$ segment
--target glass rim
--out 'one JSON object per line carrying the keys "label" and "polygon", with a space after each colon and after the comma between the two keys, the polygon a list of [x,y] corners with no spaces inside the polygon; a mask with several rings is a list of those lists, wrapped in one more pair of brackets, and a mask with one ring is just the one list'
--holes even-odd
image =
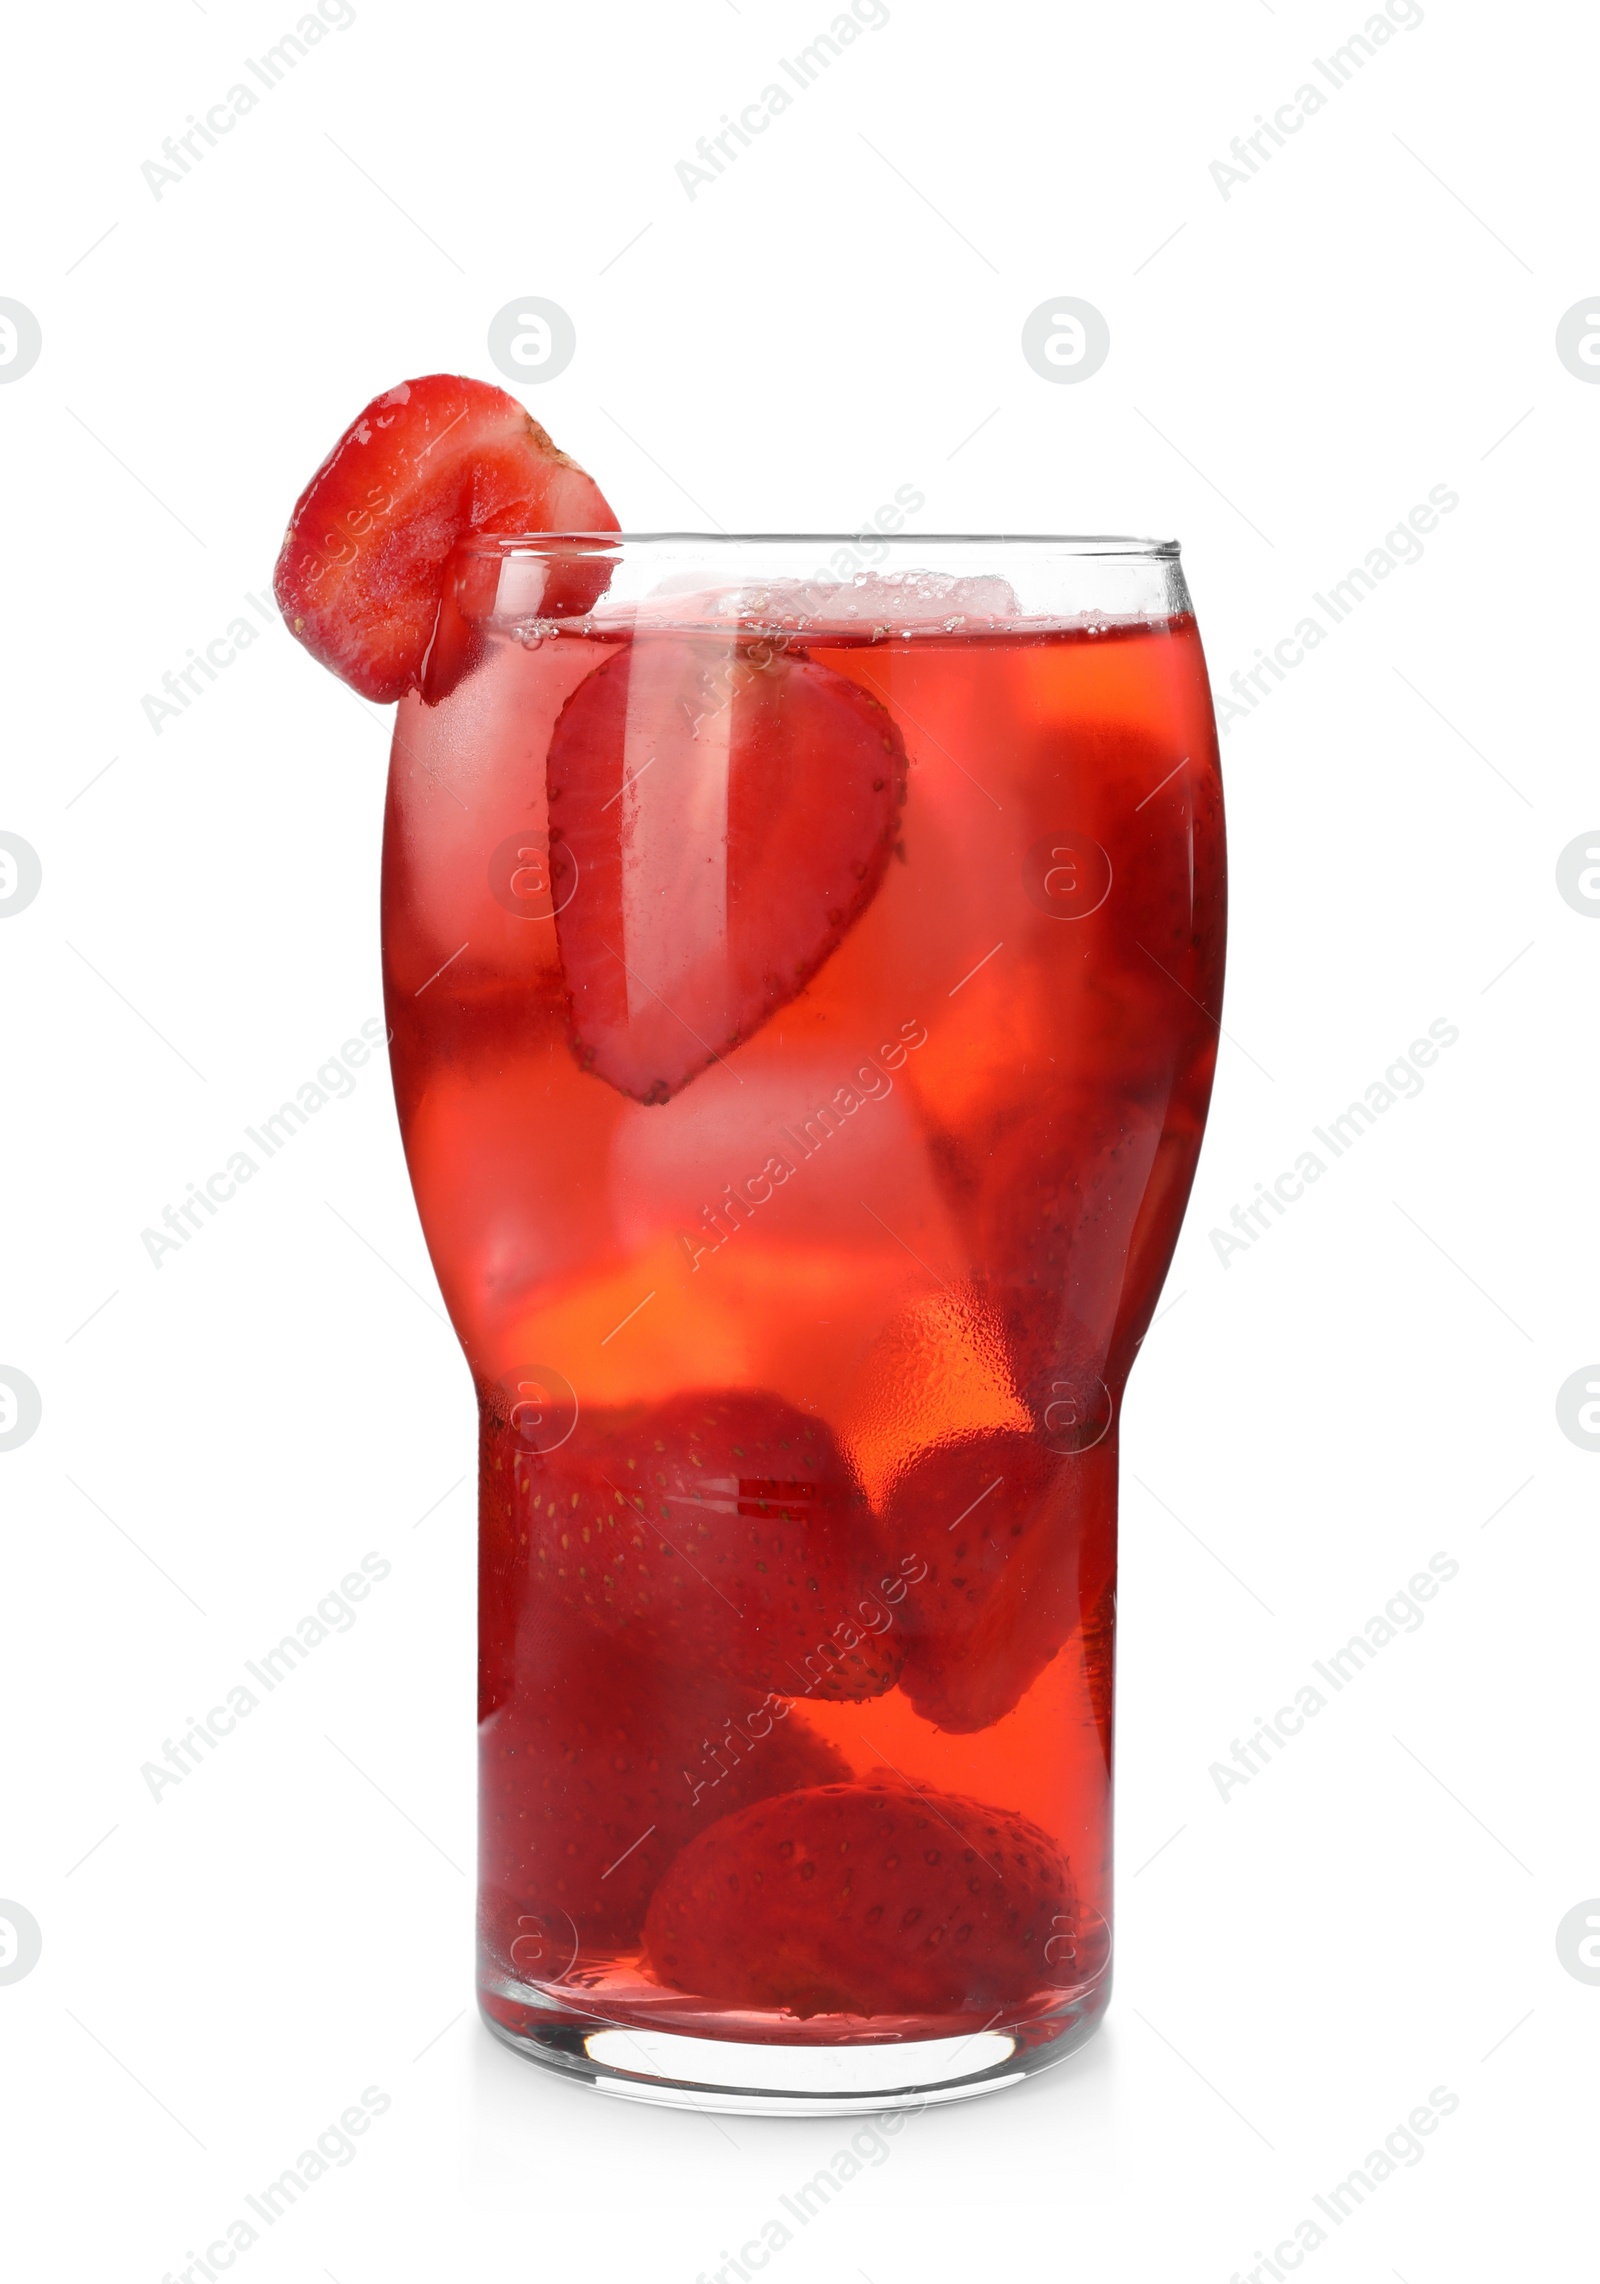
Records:
{"label": "glass rim", "polygon": [[811,548],[856,547],[864,541],[898,551],[966,547],[1003,549],[1046,548],[1088,559],[1178,560],[1182,545],[1176,538],[1160,540],[1142,536],[1029,533],[886,533],[867,527],[851,531],[818,532],[578,531],[534,531],[523,533],[471,532],[458,541],[459,548],[501,554],[577,544],[590,553],[627,546],[675,544],[710,548],[800,546]]}

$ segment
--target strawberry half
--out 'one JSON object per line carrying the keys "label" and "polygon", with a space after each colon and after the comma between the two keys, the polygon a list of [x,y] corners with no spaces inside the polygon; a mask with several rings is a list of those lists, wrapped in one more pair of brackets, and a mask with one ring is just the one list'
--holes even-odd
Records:
{"label": "strawberry half", "polygon": [[503,1966],[532,1980],[560,1975],[575,1948],[631,1947],[639,1939],[649,1895],[676,1852],[714,1820],[763,1796],[847,1776],[846,1761],[779,1700],[719,1684],[705,1675],[667,1670],[599,1638],[575,1618],[524,1631],[515,1681],[480,1730],[482,1914],[484,1939]]}
{"label": "strawberry half", "polygon": [[[910,1586],[897,1612],[907,1645],[900,1685],[918,1713],[944,1731],[968,1734],[988,1727],[1009,1713],[1082,1622],[1084,1577],[1104,1577],[1114,1530],[1116,1461],[1114,1440],[1073,1456],[1052,1455],[1035,1436],[993,1429],[926,1451],[899,1477],[887,1503],[881,1532],[889,1563],[898,1559]],[[905,1568],[913,1556],[921,1573]]]}
{"label": "strawberry half", "polygon": [[[474,532],[615,531],[618,522],[595,483],[505,391],[468,377],[432,375],[400,384],[372,401],[345,431],[296,503],[276,568],[274,591],[287,626],[305,648],[367,698],[386,704],[418,685],[439,610],[445,565],[456,544]],[[581,563],[556,574],[541,607],[549,611],[587,607],[605,574]]]}
{"label": "strawberry half", "polygon": [[1060,1981],[1078,1919],[1072,1874],[1056,1844],[1028,1819],[968,1799],[887,1783],[829,1784],[773,1798],[729,1816],[690,1842],[656,1888],[645,1921],[645,1955],[658,1980],[723,2005],[785,2010],[795,2015],[954,2015],[1017,2006]]}
{"label": "strawberry half", "polygon": [[571,1439],[546,1455],[523,1447],[515,1429],[485,1410],[485,1513],[496,1543],[485,1548],[485,1604],[507,1609],[551,1599],[582,1615],[620,1647],[672,1663],[673,1668],[791,1697],[854,1700],[876,1697],[892,1685],[902,1653],[891,1607],[875,1598],[876,1536],[872,1515],[827,1428],[769,1393],[736,1391],[684,1395],[647,1411],[583,1414]]}
{"label": "strawberry half", "polygon": [[551,839],[563,843],[578,885],[556,922],[577,1056],[585,1067],[637,1101],[660,1104],[751,1034],[801,991],[872,902],[889,861],[906,786],[906,749],[892,718],[874,697],[831,669],[758,643],[640,632],[587,678],[566,702],[550,744],[547,767]]}

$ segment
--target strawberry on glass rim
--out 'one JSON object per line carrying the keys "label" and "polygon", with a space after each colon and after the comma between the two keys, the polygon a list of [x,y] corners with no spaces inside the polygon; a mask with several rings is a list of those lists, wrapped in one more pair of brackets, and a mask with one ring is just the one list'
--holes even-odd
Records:
{"label": "strawberry on glass rim", "polygon": [[[457,544],[475,533],[614,533],[618,520],[595,482],[506,391],[468,377],[436,374],[398,384],[372,401],[345,430],[295,504],[276,568],[274,590],[288,628],[309,652],[367,699],[386,704],[419,686],[440,610],[446,563]],[[547,594],[546,607],[587,607],[597,583],[595,568],[580,564],[564,575],[576,583],[569,598]]]}

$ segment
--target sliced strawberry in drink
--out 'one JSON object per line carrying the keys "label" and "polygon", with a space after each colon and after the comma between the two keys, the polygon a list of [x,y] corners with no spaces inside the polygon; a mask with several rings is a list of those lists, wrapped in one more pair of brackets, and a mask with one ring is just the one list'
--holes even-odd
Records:
{"label": "sliced strawberry in drink", "polygon": [[652,1409],[582,1415],[571,1438],[547,1454],[527,1448],[515,1426],[485,1414],[486,1603],[506,1608],[549,1597],[583,1616],[613,1643],[684,1670],[787,1696],[861,1701],[892,1686],[902,1652],[891,1609],[874,1594],[877,1552],[874,1518],[826,1427],[764,1391],[686,1394]]}
{"label": "sliced strawberry in drink", "polygon": [[645,1921],[645,1955],[659,1981],[724,2005],[785,2010],[797,2016],[987,2013],[1020,2003],[1061,1980],[1062,1964],[1073,1952],[1078,1916],[1072,1873],[1054,1841],[1024,1817],[960,1797],[890,1783],[828,1784],[769,1799],[723,1819],[686,1845],[655,1891]]}
{"label": "sliced strawberry in drink", "polygon": [[1115,1498],[1115,1444],[1109,1441],[1081,1453],[1054,1454],[1035,1436],[995,1429],[925,1451],[896,1481],[881,1527],[887,1555],[909,1582],[896,1616],[907,1645],[900,1685],[917,1712],[949,1733],[972,1733],[1006,1716],[1081,1624],[1084,1577],[1102,1577],[1109,1562]]}
{"label": "sliced strawberry in drink", "polygon": [[560,715],[548,754],[551,838],[564,846],[578,885],[556,921],[576,1053],[585,1067],[639,1102],[663,1103],[797,995],[866,910],[884,878],[905,793],[906,753],[898,729],[877,699],[827,667],[759,645],[640,632],[577,687]]}
{"label": "sliced strawberry in drink", "polygon": [[1116,1587],[1114,1578],[1106,1582],[1088,1608],[1081,1631],[1080,1646],[1086,1687],[1094,1720],[1109,1770],[1112,1750],[1115,1650]]}
{"label": "sliced strawberry in drink", "polygon": [[779,1698],[737,1689],[704,1674],[665,1668],[596,1637],[580,1618],[523,1629],[515,1680],[481,1727],[483,1917],[485,1938],[509,1971],[534,1980],[559,1977],[578,1948],[629,1947],[638,1941],[650,1892],[679,1849],[719,1817],[764,1796],[847,1777],[848,1763]]}
{"label": "sliced strawberry in drink", "polygon": [[[484,382],[453,375],[432,375],[398,385],[371,402],[343,434],[297,501],[278,561],[274,591],[288,627],[310,652],[368,699],[388,703],[418,684],[439,611],[445,565],[457,543],[474,532],[614,531],[616,518],[596,485],[509,394]],[[598,590],[605,573],[581,562],[557,573],[540,606],[547,610],[583,609]]]}

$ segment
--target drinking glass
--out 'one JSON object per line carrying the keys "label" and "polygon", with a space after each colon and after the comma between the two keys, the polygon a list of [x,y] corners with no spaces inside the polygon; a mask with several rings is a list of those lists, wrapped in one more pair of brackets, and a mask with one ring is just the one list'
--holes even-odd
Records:
{"label": "drinking glass", "polygon": [[1004,2085],[1071,2052],[1106,2008],[1111,1957],[1110,1823],[1118,1442],[1122,1392],[1164,1278],[1196,1166],[1219,1032],[1225,901],[1222,794],[1207,674],[1176,544],[1117,538],[923,537],[477,536],[453,557],[423,687],[398,708],[385,825],[382,928],[393,1075],[409,1170],[434,1267],[473,1376],[480,1412],[480,2005],[498,2037],[556,2071],[631,2096],[734,2110],[877,2110]]}

